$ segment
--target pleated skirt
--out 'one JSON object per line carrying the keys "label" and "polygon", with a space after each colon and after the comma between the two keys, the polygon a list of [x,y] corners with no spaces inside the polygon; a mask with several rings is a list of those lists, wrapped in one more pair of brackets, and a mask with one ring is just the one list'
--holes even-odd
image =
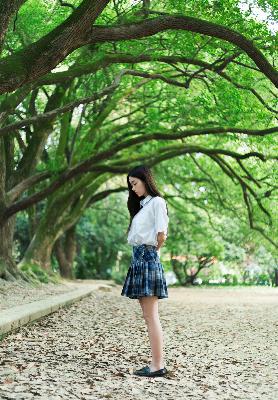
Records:
{"label": "pleated skirt", "polygon": [[168,298],[168,291],[163,266],[160,261],[160,258],[155,246],[143,244],[139,245],[133,246],[132,251],[132,255],[130,264],[122,290],[121,295],[134,299],[146,296],[157,296],[159,299]]}

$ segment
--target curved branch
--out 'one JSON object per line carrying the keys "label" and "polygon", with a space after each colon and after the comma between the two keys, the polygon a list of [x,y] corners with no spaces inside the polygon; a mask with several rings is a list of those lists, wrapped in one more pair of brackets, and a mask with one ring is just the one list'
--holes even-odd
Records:
{"label": "curved branch", "polygon": [[[48,112],[41,114],[35,116],[0,128],[0,137],[6,135],[6,134],[22,127],[28,126],[34,123],[39,121],[51,119],[57,115],[61,114],[73,109],[81,104],[87,104],[108,94],[115,90],[119,86],[122,76],[127,75],[134,75],[148,77],[151,79],[161,79],[161,76],[157,74],[152,75],[137,71],[127,69],[123,69],[115,78],[112,84],[100,92],[88,97],[82,98],[57,109],[54,109]],[[276,127],[263,130],[239,130],[233,127],[231,131],[229,128],[219,128],[222,132],[226,132],[245,133],[249,135],[263,135],[275,132],[278,130]],[[178,81],[171,80],[172,81],[179,86],[185,86]],[[217,130],[213,133],[221,133],[217,131],[218,128],[212,128]],[[210,128],[207,133],[212,133]],[[169,81],[169,79],[163,77],[163,79]],[[170,135],[169,139],[172,139],[172,136]]]}
{"label": "curved branch", "polygon": [[276,243],[270,238],[266,234],[262,228],[254,225],[253,217],[252,213],[250,200],[245,186],[243,185],[241,185],[242,190],[243,194],[243,198],[247,208],[247,211],[249,223],[250,228],[257,231],[268,241],[275,247],[278,248],[278,244]]}
{"label": "curved branch", "polygon": [[[1,217],[1,224],[12,215],[37,203],[56,191],[67,182],[78,175],[88,172],[94,172],[102,173],[106,172],[121,173],[127,173],[132,163],[145,162],[151,166],[157,164],[162,161],[187,153],[194,153],[199,152],[210,155],[217,154],[225,154],[232,157],[242,159],[250,157],[258,157],[264,161],[266,161],[265,157],[260,153],[252,152],[243,154],[221,149],[207,149],[200,146],[192,145],[188,145],[184,146],[176,146],[161,148],[158,156],[149,155],[130,158],[128,164],[126,159],[118,160],[108,164],[95,164],[95,157],[92,157],[78,164],[71,168],[61,172],[57,179],[51,183],[44,189],[28,197],[18,201],[5,209]],[[145,141],[144,136],[143,139]]]}
{"label": "curved branch", "polygon": [[[11,215],[7,210],[7,217],[40,201],[55,191],[70,179],[79,174],[93,170],[100,171],[108,167],[108,172],[111,170],[119,173],[126,172],[126,168],[119,170],[110,165],[98,167],[95,163],[105,160],[114,155],[119,151],[137,144],[153,140],[162,139],[175,140],[178,138],[189,137],[198,134],[207,134],[211,130],[214,134],[216,129],[220,132],[226,128],[213,128],[206,130],[202,129],[198,130],[191,130],[178,134],[156,134],[141,136],[138,138],[129,139],[121,143],[116,145],[109,150],[103,152],[93,156],[86,160],[65,171],[61,171],[57,181],[51,183],[49,187],[37,193],[31,197],[18,202],[17,206],[13,205],[10,208]],[[240,154],[235,152],[221,149],[206,149],[200,146],[194,146],[186,145],[185,150],[179,146],[169,146],[164,149],[168,151],[166,154],[166,159],[164,154],[156,159],[160,161],[188,152],[188,153],[201,152],[207,154],[224,154],[232,157],[238,160],[245,159],[251,157],[257,157],[264,161],[268,159],[272,159],[272,157],[266,157],[262,154],[257,152],[252,152],[244,154]],[[35,183],[38,176],[40,181],[49,178],[49,173],[47,172],[39,176],[39,174],[24,181],[21,184],[10,191],[10,196],[15,196],[16,192],[19,190],[23,191],[24,187],[29,187],[33,178]],[[124,163],[124,160],[118,160],[114,165]],[[257,131],[258,135],[262,133],[261,131]],[[274,130],[274,131],[278,131],[278,127]],[[273,132],[273,127],[269,129]],[[268,134],[270,130],[265,130]],[[241,132],[238,128],[237,131]],[[226,173],[229,174],[228,170]]]}
{"label": "curved branch", "polygon": [[[49,194],[56,190],[68,180],[77,174],[90,171],[92,166],[97,162],[104,160],[121,150],[132,146],[136,144],[152,140],[163,139],[174,140],[192,136],[213,133],[211,134],[220,133],[224,133],[227,131],[231,131],[250,134],[261,135],[272,133],[278,130],[278,127],[261,131],[257,130],[248,130],[236,128],[224,128],[221,127],[217,128],[203,129],[195,130],[191,130],[175,134],[155,133],[157,134],[148,135],[126,140],[126,141],[115,146],[109,150],[92,157],[91,158],[76,166],[77,169],[73,168],[72,170],[66,171],[64,175],[62,174],[59,181],[50,185],[50,187],[40,193],[35,194],[32,201],[35,203],[46,197]],[[262,161],[266,161],[266,157],[262,154],[257,152],[253,152],[242,155],[237,153],[220,149],[216,150],[216,149],[211,150],[207,149],[204,151],[203,147],[195,146],[193,148],[193,152],[204,152],[208,154],[217,152],[231,156],[237,159],[242,159],[255,156],[260,158]],[[10,195],[14,195],[19,190],[23,191],[31,181],[27,179],[27,182],[22,183],[22,185],[10,193]],[[173,147],[166,149],[176,153],[177,147]],[[50,174],[44,174],[40,180],[48,178]],[[168,153],[166,158],[170,158]],[[24,198],[23,203],[27,200]],[[19,202],[19,207],[22,203]]]}
{"label": "curved branch", "polygon": [[66,7],[68,7],[74,10],[76,9],[74,5],[70,3],[65,2],[61,0],[59,0],[60,5]]}
{"label": "curved branch", "polygon": [[81,47],[86,44],[85,39],[91,30],[91,26],[109,2],[109,0],[83,0],[73,13],[61,24],[37,41],[5,58],[0,63],[0,94],[13,91],[24,84],[31,82],[49,72],[77,48]]}
{"label": "curved branch", "polygon": [[171,29],[189,31],[215,37],[229,42],[240,48],[250,57],[265,76],[269,78],[276,87],[278,87],[278,73],[259,49],[254,45],[253,41],[249,39],[239,32],[216,23],[209,22],[201,19],[192,17],[179,15],[173,16],[169,15],[146,20],[141,22],[125,24],[112,27],[93,26],[91,31],[87,38],[87,43],[93,43],[111,41],[116,41],[141,38],[154,35],[157,33]]}
{"label": "curved branch", "polygon": [[179,15],[158,17],[134,23],[124,24],[116,26],[91,26],[110,0],[84,0],[67,20],[36,42],[4,59],[0,63],[0,93],[13,91],[24,84],[32,82],[50,71],[76,49],[90,43],[98,43],[102,42],[144,38],[171,29],[188,31],[198,33],[228,41],[240,48],[252,59],[259,69],[274,85],[278,87],[278,73],[252,41],[239,32],[221,25],[192,17]]}
{"label": "curved branch", "polygon": [[100,98],[108,94],[116,88],[120,84],[116,79],[113,84],[102,91],[91,96],[86,97],[67,104],[65,106],[58,108],[52,110],[44,113],[38,114],[34,116],[0,128],[0,137],[5,135],[13,131],[23,127],[29,126],[35,123],[52,119],[56,116],[67,112],[77,107],[81,104],[87,104]]}
{"label": "curved branch", "polygon": [[6,33],[7,32],[10,21],[13,16],[26,1],[27,0],[1,0],[0,3],[0,49],[2,48]]}
{"label": "curved branch", "polygon": [[[70,68],[66,71],[50,73],[39,79],[36,83],[36,85],[45,85],[66,82],[70,79],[84,75],[93,73],[112,64],[121,63],[127,63],[134,64],[144,62],[162,62],[173,66],[177,63],[184,63],[201,67],[191,75],[190,80],[194,78],[197,73],[207,70],[211,71],[226,80],[237,88],[242,90],[249,91],[258,99],[260,103],[270,111],[274,113],[278,113],[278,111],[269,106],[263,98],[254,88],[240,84],[232,79],[227,73],[223,71],[224,65],[226,68],[227,62],[232,62],[234,57],[241,53],[239,52],[228,58],[223,60],[223,63],[219,66],[215,65],[220,61],[217,60],[211,63],[192,58],[177,56],[157,56],[143,55],[135,56],[127,54],[106,54],[101,60],[76,67]],[[184,85],[180,84],[179,86],[187,88],[189,87],[189,80]],[[177,69],[185,76],[185,72],[178,68]],[[170,83],[172,82],[167,82],[166,77],[165,82]],[[275,97],[277,96],[273,93]]]}
{"label": "curved branch", "polygon": [[[270,213],[268,212],[262,204],[261,201],[255,192],[250,185],[243,180],[233,169],[225,160],[218,155],[212,155],[211,157],[219,164],[226,174],[233,178],[234,179],[235,178],[238,183],[240,183],[241,187],[244,188],[245,192],[247,189],[249,192],[254,198],[262,212],[266,214],[269,219],[270,226],[271,224],[272,226],[272,221]],[[239,157],[236,158],[239,159]]]}
{"label": "curved branch", "polygon": [[9,202],[12,202],[18,198],[22,193],[28,189],[33,186],[33,185],[45,180],[50,177],[51,177],[51,172],[45,171],[46,172],[41,172],[33,175],[27,178],[15,186],[9,191],[8,191],[6,195]]}
{"label": "curved branch", "polygon": [[248,179],[256,184],[257,187],[261,188],[262,186],[258,180],[256,180],[246,168],[243,164],[241,160],[238,159],[236,160],[239,165],[241,168],[246,174],[247,179]]}

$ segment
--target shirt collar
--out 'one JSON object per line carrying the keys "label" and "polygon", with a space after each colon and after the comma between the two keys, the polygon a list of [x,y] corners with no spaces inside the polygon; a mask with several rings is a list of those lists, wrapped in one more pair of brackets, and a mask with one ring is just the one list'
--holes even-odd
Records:
{"label": "shirt collar", "polygon": [[145,203],[149,201],[152,197],[151,195],[147,195],[144,199],[140,200],[140,206],[143,207]]}

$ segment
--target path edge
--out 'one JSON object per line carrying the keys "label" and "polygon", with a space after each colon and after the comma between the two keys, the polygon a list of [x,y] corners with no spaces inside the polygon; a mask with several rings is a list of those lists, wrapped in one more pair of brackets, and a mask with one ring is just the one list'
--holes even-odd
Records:
{"label": "path edge", "polygon": [[0,312],[0,341],[8,334],[17,329],[31,322],[35,321],[56,311],[61,308],[74,303],[88,296],[101,287],[112,287],[102,284],[91,284],[91,285],[73,290],[62,294],[51,296],[48,298],[41,300],[35,301],[6,309]]}

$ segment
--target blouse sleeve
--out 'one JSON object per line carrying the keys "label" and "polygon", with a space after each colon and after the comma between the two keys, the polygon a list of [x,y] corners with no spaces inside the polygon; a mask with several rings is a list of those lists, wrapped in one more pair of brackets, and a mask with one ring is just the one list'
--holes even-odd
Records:
{"label": "blouse sleeve", "polygon": [[164,199],[160,197],[156,197],[156,200],[154,204],[155,227],[156,234],[159,232],[164,232],[167,237],[169,218],[167,212],[166,203]]}

